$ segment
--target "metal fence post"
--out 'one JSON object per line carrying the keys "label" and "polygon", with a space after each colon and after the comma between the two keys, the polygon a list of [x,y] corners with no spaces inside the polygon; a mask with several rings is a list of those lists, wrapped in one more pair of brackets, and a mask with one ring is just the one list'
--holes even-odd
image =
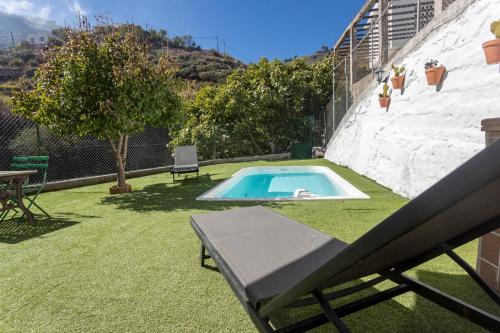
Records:
{"label": "metal fence post", "polygon": [[438,17],[441,13],[443,9],[443,1],[445,0],[434,0],[434,18]]}
{"label": "metal fence post", "polygon": [[356,33],[357,35],[356,29],[353,24],[350,30],[350,51],[349,55],[350,63],[350,71],[349,86],[351,91],[354,84],[354,75],[353,75],[356,63],[356,53],[355,49],[357,45],[357,38]]}
{"label": "metal fence post", "polygon": [[38,124],[36,124],[37,143],[38,149],[38,155],[42,155],[41,142],[40,128]]}
{"label": "metal fence post", "polygon": [[[345,63],[344,64],[345,81],[345,94],[346,92],[345,99],[345,110],[347,111],[349,108],[349,83],[350,81],[347,75],[348,75],[347,60],[343,62]],[[352,73],[351,74],[352,76]]]}
{"label": "metal fence post", "polygon": [[416,28],[416,33],[418,33],[420,29],[420,21],[421,11],[421,7],[420,0],[417,0],[417,11]]}
{"label": "metal fence post", "polygon": [[[325,121],[325,132],[326,144],[328,144],[333,134],[335,126],[335,108],[336,104],[335,101],[336,93],[335,95],[336,88],[335,90],[336,80],[335,72],[336,68],[335,61],[336,57],[336,53],[334,53],[334,60],[332,63],[332,85],[333,89],[332,100],[332,107],[331,122],[332,126],[331,129],[331,133],[327,133],[328,124],[328,120]],[[326,110],[327,116],[328,114],[328,106]]]}
{"label": "metal fence post", "polygon": [[374,61],[374,52],[373,33],[373,22],[371,22],[370,27],[370,33],[369,31],[370,37],[369,35],[370,41],[370,65],[372,74],[372,78],[376,77],[375,76]]}
{"label": "metal fence post", "polygon": [[388,33],[388,14],[385,12],[388,5],[388,0],[378,0],[379,30],[378,28],[379,38],[379,58],[380,66],[382,67],[388,59],[389,50]]}

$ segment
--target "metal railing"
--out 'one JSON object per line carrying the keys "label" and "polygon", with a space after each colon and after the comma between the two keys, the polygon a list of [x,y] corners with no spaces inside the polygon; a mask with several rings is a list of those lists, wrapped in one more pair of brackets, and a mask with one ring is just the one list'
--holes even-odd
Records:
{"label": "metal railing", "polygon": [[377,69],[385,67],[395,53],[399,50],[422,29],[428,25],[436,16],[436,10],[439,12],[449,7],[455,0],[368,0],[334,47],[333,51],[336,58],[333,70],[333,96],[326,110],[326,124],[331,123],[330,130],[326,130],[326,141],[329,142],[350,107],[359,100],[375,78],[375,73]]}

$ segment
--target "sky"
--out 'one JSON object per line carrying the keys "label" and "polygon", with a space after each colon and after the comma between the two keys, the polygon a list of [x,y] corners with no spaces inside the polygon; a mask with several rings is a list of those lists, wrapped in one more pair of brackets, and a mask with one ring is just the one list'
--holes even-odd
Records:
{"label": "sky", "polygon": [[95,15],[108,13],[109,17],[116,23],[130,22],[157,29],[166,29],[169,35],[192,35],[197,43],[204,48],[217,48],[217,35],[219,39],[219,51],[226,52],[247,63],[257,61],[262,57],[284,59],[312,54],[324,45],[332,47],[352,19],[366,0],[187,0],[0,0],[0,11],[52,20],[61,25],[75,22],[75,13],[79,12],[88,16],[91,22]]}

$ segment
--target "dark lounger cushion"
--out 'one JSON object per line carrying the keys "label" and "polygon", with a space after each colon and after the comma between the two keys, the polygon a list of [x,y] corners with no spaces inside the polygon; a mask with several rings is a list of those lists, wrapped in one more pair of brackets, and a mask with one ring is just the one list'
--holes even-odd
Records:
{"label": "dark lounger cushion", "polygon": [[205,245],[209,245],[224,260],[225,264],[240,285],[246,295],[243,295],[255,305],[261,301],[277,295],[301,280],[345,248],[348,244],[287,218],[269,209],[258,207],[241,208],[228,211],[197,215],[191,216],[191,223]]}

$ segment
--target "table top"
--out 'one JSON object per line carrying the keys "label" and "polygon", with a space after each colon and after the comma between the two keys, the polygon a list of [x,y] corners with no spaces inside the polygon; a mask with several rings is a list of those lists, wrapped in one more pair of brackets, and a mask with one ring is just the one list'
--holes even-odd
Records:
{"label": "table top", "polygon": [[3,179],[23,176],[29,176],[37,173],[39,171],[35,170],[31,170],[15,171],[1,171],[0,169],[0,179]]}

